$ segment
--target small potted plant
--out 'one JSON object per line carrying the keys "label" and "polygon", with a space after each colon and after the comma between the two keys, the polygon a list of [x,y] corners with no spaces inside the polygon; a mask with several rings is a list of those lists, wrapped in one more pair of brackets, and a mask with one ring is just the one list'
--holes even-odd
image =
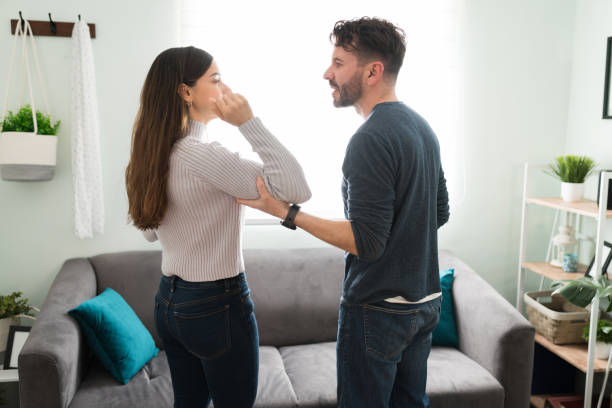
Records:
{"label": "small potted plant", "polygon": [[563,200],[567,202],[573,202],[578,201],[582,198],[584,189],[584,183],[586,179],[593,171],[597,164],[591,158],[584,156],[567,155],[557,157],[553,163],[549,165],[549,170],[548,174],[559,179],[562,183],[561,194]]}
{"label": "small potted plant", "polygon": [[11,110],[1,123],[2,133],[0,133],[0,167],[2,179],[12,181],[38,181],[49,180],[53,178],[56,163],[57,131],[61,121],[53,122],[49,116],[38,111],[34,114],[30,105],[25,105],[15,115]]}
{"label": "small potted plant", "polygon": [[[607,320],[602,319],[598,320],[596,336],[596,343],[595,354],[596,358],[603,359],[608,359],[612,345],[612,322]],[[584,330],[583,334],[583,338],[588,341],[590,327],[587,325]]]}
{"label": "small potted plant", "polygon": [[37,312],[40,310],[28,304],[28,299],[22,297],[22,292],[14,292],[6,296],[0,296],[0,352],[4,352],[7,344],[9,329],[11,325],[18,322],[18,318],[28,318],[34,320],[33,311]]}

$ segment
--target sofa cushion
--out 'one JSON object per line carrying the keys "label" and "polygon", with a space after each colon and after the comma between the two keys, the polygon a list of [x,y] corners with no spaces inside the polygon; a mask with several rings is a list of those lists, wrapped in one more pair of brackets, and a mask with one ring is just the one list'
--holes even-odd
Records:
{"label": "sofa cushion", "polygon": [[269,346],[262,346],[260,349],[260,359],[258,388],[255,408],[285,408],[297,406],[297,399],[290,380],[286,373],[282,358],[277,348]]}
{"label": "sofa cushion", "polygon": [[284,346],[335,341],[337,332],[337,322],[344,275],[344,252],[336,248],[325,248],[303,249],[264,250],[252,249],[244,251],[245,268],[255,307],[255,314],[259,325],[260,345]]}
{"label": "sofa cushion", "polygon": [[438,347],[433,347],[428,360],[427,393],[430,399],[432,408],[451,408],[462,407],[479,408],[502,407],[504,403],[504,390],[500,384],[490,373],[468,357],[454,348]]}
{"label": "sofa cushion", "polygon": [[103,293],[82,303],[67,312],[78,321],[82,331],[90,347],[101,362],[117,380],[125,384],[152,358],[156,356],[159,352],[150,334],[131,308],[119,294],[111,288],[107,288]]}
{"label": "sofa cushion", "polygon": [[450,268],[440,272],[440,281],[442,296],[440,319],[438,324],[432,334],[432,345],[436,346],[459,347],[455,316],[454,315],[454,309],[452,288],[454,277],[454,268]]}
{"label": "sofa cushion", "polygon": [[93,359],[92,364],[87,371],[71,403],[68,408],[139,408],[167,408],[173,406],[173,395],[169,368],[164,351],[160,351],[158,355],[147,363],[131,380],[128,384],[124,385],[117,382],[97,359]]}
{"label": "sofa cushion", "polygon": [[337,407],[336,346],[335,341],[316,344],[282,347],[280,351],[286,370],[298,400],[300,407]]}

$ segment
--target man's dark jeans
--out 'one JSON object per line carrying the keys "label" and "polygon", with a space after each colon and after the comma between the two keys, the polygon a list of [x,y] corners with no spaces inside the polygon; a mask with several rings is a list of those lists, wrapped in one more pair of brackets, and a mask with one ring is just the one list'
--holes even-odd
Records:
{"label": "man's dark jeans", "polygon": [[253,406],[257,390],[259,358],[259,342],[257,325],[253,311],[253,305],[245,275],[242,273],[236,277],[212,282],[188,282],[176,277],[162,277],[155,301],[155,319],[157,331],[163,342],[170,369],[174,394],[174,404],[175,408],[192,407],[206,407],[212,398],[215,408],[249,408]]}
{"label": "man's dark jeans", "polygon": [[422,304],[399,304],[382,301],[370,304],[348,304],[343,300],[340,308],[337,350],[338,390],[338,408],[398,408],[429,407],[429,400],[426,394],[427,362],[431,347],[431,335],[439,320],[441,297]]}

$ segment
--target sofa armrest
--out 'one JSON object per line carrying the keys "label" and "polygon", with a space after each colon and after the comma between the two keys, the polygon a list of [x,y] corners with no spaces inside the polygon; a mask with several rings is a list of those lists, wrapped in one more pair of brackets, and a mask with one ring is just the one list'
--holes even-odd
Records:
{"label": "sofa armrest", "polygon": [[67,311],[96,295],[96,277],[93,267],[87,259],[81,258],[66,261],[60,270],[49,291],[47,297],[18,358],[20,404],[22,408],[68,407],[80,383],[85,363],[84,350],[84,341],[77,322],[67,314]]}
{"label": "sofa armrest", "polygon": [[535,331],[532,325],[507,301],[467,265],[454,256],[448,267],[455,267],[455,279],[453,283],[453,295],[460,350],[490,372],[503,386],[505,393],[504,408],[528,407],[531,388]]}

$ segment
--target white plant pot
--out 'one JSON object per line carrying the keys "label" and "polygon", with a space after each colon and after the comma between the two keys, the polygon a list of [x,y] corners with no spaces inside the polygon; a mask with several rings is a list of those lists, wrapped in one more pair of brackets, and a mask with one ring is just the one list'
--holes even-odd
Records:
{"label": "white plant pot", "polygon": [[6,349],[8,339],[9,331],[11,325],[15,324],[13,320],[10,318],[3,318],[5,319],[0,319],[0,352],[4,352]]}
{"label": "white plant pot", "polygon": [[0,134],[0,168],[2,179],[9,181],[42,181],[53,179],[56,162],[57,137],[52,135],[40,135],[28,132],[4,132]]}
{"label": "white plant pot", "polygon": [[599,341],[596,341],[595,352],[595,357],[599,359],[603,359],[607,360],[609,357],[610,349],[612,346],[612,344]]}
{"label": "white plant pot", "polygon": [[561,182],[561,195],[562,199],[566,202],[573,202],[580,201],[582,198],[584,190],[584,183],[573,183]]}

